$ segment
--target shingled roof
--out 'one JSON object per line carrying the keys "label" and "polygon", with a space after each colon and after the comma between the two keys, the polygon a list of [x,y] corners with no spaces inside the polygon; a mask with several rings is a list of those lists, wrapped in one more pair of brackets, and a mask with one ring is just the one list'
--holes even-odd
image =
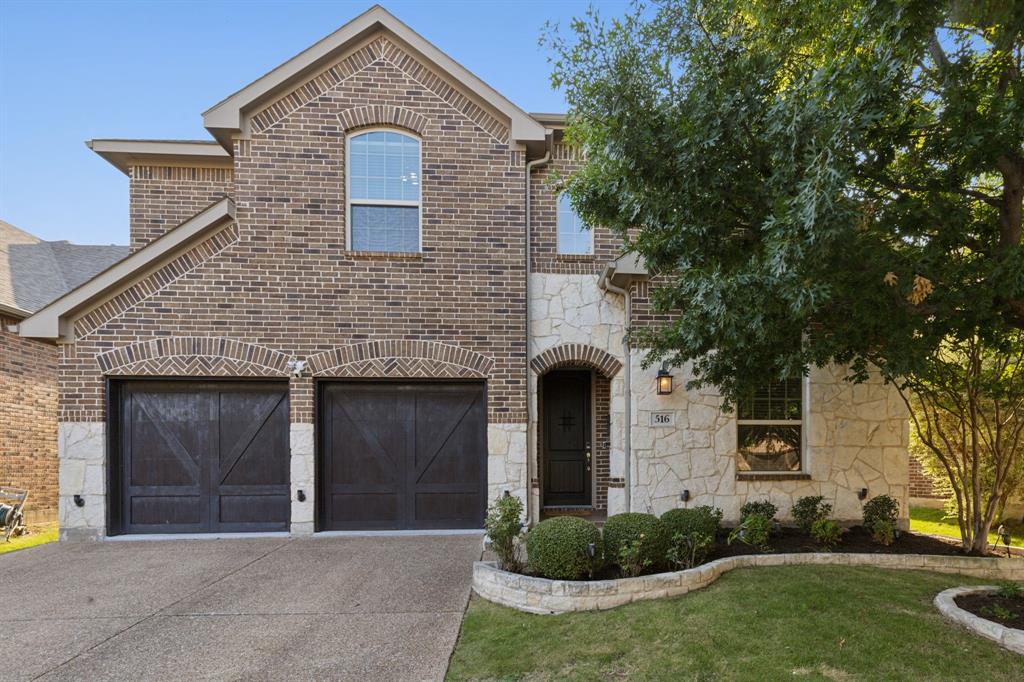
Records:
{"label": "shingled roof", "polygon": [[44,241],[0,219],[0,307],[10,313],[19,313],[26,316],[80,285],[118,261],[129,255],[129,247],[114,245],[80,245],[62,241]]}

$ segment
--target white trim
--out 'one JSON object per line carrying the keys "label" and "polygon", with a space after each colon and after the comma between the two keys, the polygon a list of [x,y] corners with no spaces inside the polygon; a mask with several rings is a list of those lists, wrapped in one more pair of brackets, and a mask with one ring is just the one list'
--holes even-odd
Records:
{"label": "white trim", "polygon": [[131,167],[137,165],[158,165],[169,166],[232,169],[234,161],[230,153],[215,141],[185,140],[138,140],[116,139],[95,139],[86,141],[86,146],[127,175]]}
{"label": "white trim", "polygon": [[[351,209],[352,205],[375,206],[401,206],[418,208],[418,235],[417,250],[413,252],[401,251],[383,251],[378,253],[423,253],[423,217],[424,185],[422,168],[423,140],[417,133],[395,126],[375,126],[373,127],[360,128],[346,134],[344,147],[345,189],[345,211],[344,215],[346,251],[367,251],[353,248],[351,229]],[[350,171],[351,147],[351,139],[374,132],[391,132],[417,141],[418,159],[417,175],[419,182],[419,201],[398,200],[352,199],[350,185],[352,175]]]}

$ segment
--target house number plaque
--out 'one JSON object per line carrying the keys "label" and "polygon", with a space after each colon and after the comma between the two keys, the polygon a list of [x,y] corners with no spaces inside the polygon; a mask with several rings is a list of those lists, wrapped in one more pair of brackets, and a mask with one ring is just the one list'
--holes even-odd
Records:
{"label": "house number plaque", "polygon": [[651,415],[650,425],[653,427],[669,427],[674,426],[675,420],[675,412],[669,411],[665,411],[661,412],[652,412]]}

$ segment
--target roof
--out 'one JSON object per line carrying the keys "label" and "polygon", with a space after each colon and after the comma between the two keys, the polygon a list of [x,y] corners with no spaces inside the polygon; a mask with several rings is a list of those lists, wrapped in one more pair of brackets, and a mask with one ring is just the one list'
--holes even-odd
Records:
{"label": "roof", "polygon": [[144,140],[122,139],[94,139],[86,142],[87,146],[124,173],[128,174],[131,166],[152,164],[167,165],[180,165],[190,167],[219,167],[230,168],[232,164],[231,155],[214,140]]}
{"label": "roof", "polygon": [[247,115],[262,104],[268,104],[277,96],[307,80],[360,41],[378,31],[386,31],[420,58],[445,73],[475,99],[509,119],[512,139],[522,142],[542,142],[545,138],[544,126],[380,6],[375,5],[333,33],[220,102],[204,113],[204,125],[225,148],[230,148],[233,135],[247,133]]}
{"label": "roof", "polygon": [[25,317],[88,280],[98,272],[127,256],[129,252],[128,246],[108,245],[80,245],[62,241],[44,241],[4,221],[0,221],[0,310],[18,317]]}
{"label": "roof", "polygon": [[235,207],[232,199],[226,198],[218,201],[139,250],[113,264],[52,301],[21,322],[19,332],[21,336],[35,338],[73,340],[73,317],[102,303],[169,261],[182,251],[211,233],[215,228],[235,218]]}

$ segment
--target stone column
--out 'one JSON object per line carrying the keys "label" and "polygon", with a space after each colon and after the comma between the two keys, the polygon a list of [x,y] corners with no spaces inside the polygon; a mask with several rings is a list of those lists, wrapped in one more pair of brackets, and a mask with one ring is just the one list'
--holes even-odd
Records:
{"label": "stone column", "polygon": [[[314,425],[310,423],[292,423],[290,429],[290,478],[291,512],[290,533],[296,536],[305,536],[312,535],[314,531],[315,491],[315,468]],[[305,501],[299,501],[299,490],[304,493]]]}
{"label": "stone column", "polygon": [[[58,425],[59,489],[59,509],[60,539],[70,541],[100,540],[106,536],[106,453],[105,422],[63,422]],[[84,503],[80,508],[75,502],[74,495],[78,495]]]}

